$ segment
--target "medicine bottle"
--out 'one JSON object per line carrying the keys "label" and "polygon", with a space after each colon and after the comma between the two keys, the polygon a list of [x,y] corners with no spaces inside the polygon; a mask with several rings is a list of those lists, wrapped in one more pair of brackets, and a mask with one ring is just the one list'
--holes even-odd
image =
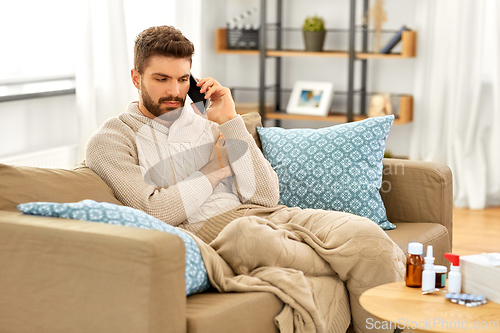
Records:
{"label": "medicine bottle", "polygon": [[410,287],[414,287],[418,288],[422,286],[422,281],[423,261],[422,257],[423,251],[423,244],[416,242],[412,242],[408,244],[408,250],[409,254],[407,259],[406,268],[406,286]]}
{"label": "medicine bottle", "polygon": [[447,267],[445,266],[440,265],[436,265],[435,264],[434,269],[436,275],[435,282],[435,287],[438,288],[445,288],[446,284],[446,279]]}
{"label": "medicine bottle", "polygon": [[460,293],[461,291],[461,284],[460,261],[460,256],[456,254],[449,253],[445,253],[443,256],[453,264],[450,266],[450,270],[448,278],[449,285],[448,286],[448,291],[454,293]]}
{"label": "medicine bottle", "polygon": [[435,258],[433,256],[433,246],[428,244],[426,255],[424,259],[424,269],[422,275],[422,291],[425,292],[431,293],[435,291],[435,283],[436,275],[434,269],[434,262]]}

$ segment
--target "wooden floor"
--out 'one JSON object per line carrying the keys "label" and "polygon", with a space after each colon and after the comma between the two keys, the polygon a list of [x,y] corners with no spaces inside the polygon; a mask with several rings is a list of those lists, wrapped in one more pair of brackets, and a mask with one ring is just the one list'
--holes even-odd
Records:
{"label": "wooden floor", "polygon": [[495,252],[500,252],[500,207],[495,207],[482,210],[473,210],[457,208],[454,209],[453,224],[453,252],[460,255],[465,255]]}

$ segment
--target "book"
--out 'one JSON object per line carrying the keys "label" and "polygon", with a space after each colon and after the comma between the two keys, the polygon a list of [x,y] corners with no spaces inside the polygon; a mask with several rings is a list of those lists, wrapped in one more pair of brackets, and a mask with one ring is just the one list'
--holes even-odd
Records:
{"label": "book", "polygon": [[389,42],[381,49],[380,53],[383,54],[389,54],[394,47],[400,42],[402,37],[402,33],[405,31],[409,31],[411,29],[409,29],[405,26],[403,26]]}
{"label": "book", "polygon": [[460,258],[460,262],[462,278],[462,292],[478,295],[483,295],[488,299],[497,303],[500,303],[500,253],[487,253],[483,254],[462,256]]}

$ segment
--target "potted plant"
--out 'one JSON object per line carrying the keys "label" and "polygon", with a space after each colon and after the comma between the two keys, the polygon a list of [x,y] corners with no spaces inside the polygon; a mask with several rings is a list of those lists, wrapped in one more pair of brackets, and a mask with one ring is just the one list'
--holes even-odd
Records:
{"label": "potted plant", "polygon": [[306,51],[315,52],[322,52],[325,38],[326,34],[325,26],[323,18],[316,16],[308,17],[306,18],[303,25],[303,33]]}

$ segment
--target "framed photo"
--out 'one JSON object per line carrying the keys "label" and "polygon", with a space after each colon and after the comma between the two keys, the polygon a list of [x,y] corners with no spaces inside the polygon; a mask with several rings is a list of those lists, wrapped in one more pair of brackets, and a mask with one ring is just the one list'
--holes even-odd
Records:
{"label": "framed photo", "polygon": [[329,108],[333,97],[333,83],[329,82],[299,81],[296,81],[293,88],[286,110],[288,114],[300,114],[320,116],[327,116],[329,112]]}

